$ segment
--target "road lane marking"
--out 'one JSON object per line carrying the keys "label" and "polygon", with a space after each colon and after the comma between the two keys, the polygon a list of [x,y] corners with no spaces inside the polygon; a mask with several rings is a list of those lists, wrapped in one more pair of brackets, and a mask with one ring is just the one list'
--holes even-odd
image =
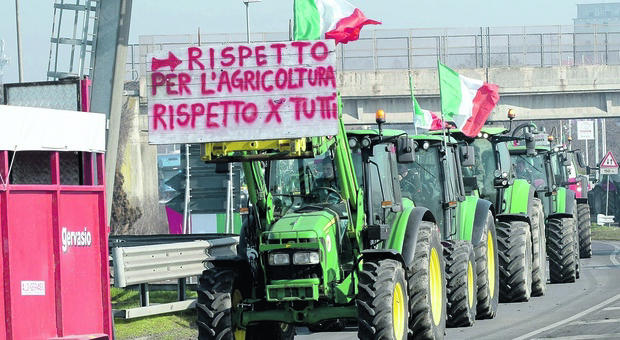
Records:
{"label": "road lane marking", "polygon": [[572,316],[563,320],[557,322],[544,327],[521,336],[512,340],[524,340],[532,337],[536,335],[563,325],[569,323],[582,317],[607,305],[612,303],[620,298],[620,293],[590,308]]}
{"label": "road lane marking", "polygon": [[607,334],[587,335],[583,335],[569,336],[561,337],[541,338],[537,338],[537,340],[547,339],[560,340],[578,340],[599,339],[615,339],[620,338],[620,333],[610,333],[612,334]]}
{"label": "road lane marking", "polygon": [[620,252],[620,247],[612,243],[603,242],[599,241],[601,243],[610,246],[614,248],[614,250],[610,255],[609,257],[612,264],[617,265],[615,266],[620,265],[620,260],[619,262],[616,258]]}
{"label": "road lane marking", "polygon": [[620,307],[606,307],[608,308],[604,308],[603,311],[609,311],[620,310]]}
{"label": "road lane marking", "polygon": [[602,319],[600,320],[595,320],[579,321],[573,322],[572,325],[580,325],[595,324],[612,323],[616,323],[620,322],[620,319]]}

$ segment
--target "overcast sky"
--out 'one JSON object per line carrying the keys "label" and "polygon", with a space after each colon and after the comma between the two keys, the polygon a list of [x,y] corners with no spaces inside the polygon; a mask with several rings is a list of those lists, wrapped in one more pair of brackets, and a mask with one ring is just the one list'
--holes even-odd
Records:
{"label": "overcast sky", "polygon": [[[590,3],[594,1],[556,0],[485,1],[471,0],[350,0],[370,18],[382,21],[381,29],[444,27],[514,26],[531,25],[572,25],[572,19],[576,17],[576,3]],[[139,35],[172,34],[194,34],[199,26],[202,33],[245,33],[245,12],[242,0],[133,0],[133,5],[130,42],[138,42]],[[25,81],[45,80],[49,52],[54,0],[20,0],[20,8]],[[264,0],[251,6],[252,30],[256,32],[288,32],[288,22],[292,15],[292,0]],[[15,0],[1,0],[0,5],[0,38],[6,41],[6,53],[11,61],[5,70],[4,82],[17,82],[17,53],[15,27]]]}

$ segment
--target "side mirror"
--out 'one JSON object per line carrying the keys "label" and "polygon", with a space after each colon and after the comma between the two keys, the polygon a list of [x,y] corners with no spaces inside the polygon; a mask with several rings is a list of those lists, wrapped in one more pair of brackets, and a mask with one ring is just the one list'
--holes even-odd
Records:
{"label": "side mirror", "polygon": [[535,146],[536,148],[536,142],[533,134],[526,131],[525,136],[526,148],[526,152],[528,156],[532,156],[536,155],[536,151]]}
{"label": "side mirror", "polygon": [[580,151],[576,151],[575,154],[577,159],[578,165],[582,168],[587,168],[586,164],[584,163],[582,153]]}
{"label": "side mirror", "polygon": [[416,144],[414,140],[406,136],[402,136],[397,139],[396,147],[397,159],[397,163],[413,163],[415,160],[415,152]]}
{"label": "side mirror", "polygon": [[460,146],[460,156],[461,166],[466,167],[471,167],[475,166],[475,150],[473,146]]}

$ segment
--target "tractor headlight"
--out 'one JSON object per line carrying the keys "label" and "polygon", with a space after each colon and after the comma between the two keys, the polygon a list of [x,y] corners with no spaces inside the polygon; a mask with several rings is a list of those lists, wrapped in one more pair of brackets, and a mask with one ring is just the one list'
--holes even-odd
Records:
{"label": "tractor headlight", "polygon": [[290,263],[290,258],[289,254],[283,253],[273,253],[269,254],[269,260],[268,258],[269,265],[276,266],[285,265],[289,265]]}
{"label": "tractor headlight", "polygon": [[311,251],[309,252],[303,251],[305,252],[298,252],[294,253],[293,258],[293,264],[298,265],[303,265],[318,264],[319,262],[319,253],[315,251]]}

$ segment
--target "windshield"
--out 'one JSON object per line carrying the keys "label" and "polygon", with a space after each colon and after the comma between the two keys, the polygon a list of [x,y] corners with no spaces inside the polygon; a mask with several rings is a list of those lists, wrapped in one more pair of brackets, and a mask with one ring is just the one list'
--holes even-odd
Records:
{"label": "windshield", "polygon": [[291,209],[297,210],[306,207],[316,207],[321,208],[322,205],[329,204],[335,204],[340,202],[339,191],[335,168],[333,160],[330,151],[314,158],[308,159],[300,159],[278,160],[270,162],[269,177],[269,190],[273,197],[274,207],[274,213],[279,216],[282,216]]}
{"label": "windshield", "polygon": [[415,162],[410,164],[403,164],[399,165],[399,176],[401,187],[402,195],[412,200],[416,206],[429,208],[436,218],[443,219],[442,207],[444,188],[441,175],[439,155],[437,147],[432,147],[427,150],[421,149],[415,153]]}
{"label": "windshield", "polygon": [[545,189],[548,185],[546,177],[544,164],[542,156],[536,157],[529,157],[524,154],[513,154],[511,157],[515,166],[515,174],[517,178],[526,180],[530,183],[534,185],[537,190],[541,189]]}
{"label": "windshield", "polygon": [[463,175],[467,177],[475,177],[479,188],[480,196],[493,202],[495,202],[496,191],[494,185],[494,176],[497,166],[496,160],[492,143],[486,139],[475,139],[472,145],[475,150],[475,167],[463,167]]}

